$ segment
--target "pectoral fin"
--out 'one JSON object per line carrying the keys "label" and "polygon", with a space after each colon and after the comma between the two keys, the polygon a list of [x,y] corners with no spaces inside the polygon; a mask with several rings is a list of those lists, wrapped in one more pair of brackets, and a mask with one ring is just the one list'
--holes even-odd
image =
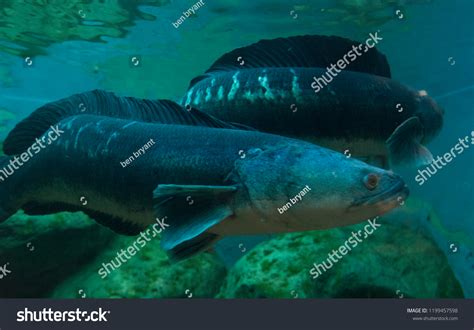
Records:
{"label": "pectoral fin", "polygon": [[390,153],[391,162],[395,165],[408,164],[414,164],[418,167],[428,165],[433,161],[433,157],[430,151],[420,143],[424,135],[423,127],[418,117],[410,117],[395,129],[391,136],[387,139],[386,143]]}
{"label": "pectoral fin", "polygon": [[173,258],[180,259],[188,257],[196,253],[209,248],[218,237],[214,234],[205,231],[234,214],[230,204],[233,195],[238,188],[234,186],[212,186],[190,185],[160,185],[155,189],[153,199],[155,214],[157,218],[167,217],[168,228],[163,231],[161,243],[162,248],[168,251]]}

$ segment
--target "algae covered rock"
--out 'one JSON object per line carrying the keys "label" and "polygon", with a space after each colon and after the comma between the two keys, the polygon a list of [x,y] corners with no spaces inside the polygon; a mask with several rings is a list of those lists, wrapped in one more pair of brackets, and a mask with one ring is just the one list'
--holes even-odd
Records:
{"label": "algae covered rock", "polygon": [[164,251],[160,247],[159,237],[152,239],[131,258],[112,271],[104,278],[98,273],[103,263],[110,263],[113,259],[117,266],[117,253],[131,245],[138,238],[118,235],[80,213],[61,213],[45,216],[26,216],[23,212],[19,212],[0,225],[0,265],[6,272],[0,272],[0,297],[53,297],[60,298],[97,297],[106,298],[133,297],[137,298],[158,297],[213,297],[218,292],[226,274],[225,266],[214,256],[208,253],[204,253],[184,261],[176,263],[171,262]]}
{"label": "algae covered rock", "polygon": [[[215,256],[208,253],[203,253],[183,261],[175,263],[170,260],[160,245],[160,241],[158,237],[152,239],[134,255],[124,262],[118,262],[117,255],[121,250],[125,250],[135,242],[137,237],[121,237],[117,238],[94,260],[76,274],[59,285],[51,296],[55,298],[158,298],[210,298],[216,295],[225,278],[226,272],[225,266]],[[105,277],[100,275],[98,271],[107,263],[112,264],[112,259],[116,269],[108,268],[109,272]]]}
{"label": "algae covered rock", "polygon": [[45,216],[27,216],[22,212],[18,212],[5,222],[0,225],[0,267],[6,266],[5,272],[0,273],[3,276],[0,281],[0,297],[45,297],[60,282],[77,271],[81,267],[95,257],[97,253],[105,247],[115,234],[109,230],[97,224],[82,213],[61,213]]}
{"label": "algae covered rock", "polygon": [[[363,236],[367,222],[355,226],[303,233],[286,234],[261,244],[240,260],[236,264],[229,274],[218,296],[224,298],[334,298],[363,297],[405,297],[428,298],[463,297],[462,290],[443,254],[430,239],[408,228],[378,220],[379,227],[371,234],[355,244],[345,244],[347,240],[360,230]],[[339,251],[340,260],[333,255],[335,262],[329,262],[329,253],[347,245],[352,248],[344,255]],[[326,266],[318,266],[319,272],[317,276],[314,269],[310,275],[311,269],[319,264]]]}

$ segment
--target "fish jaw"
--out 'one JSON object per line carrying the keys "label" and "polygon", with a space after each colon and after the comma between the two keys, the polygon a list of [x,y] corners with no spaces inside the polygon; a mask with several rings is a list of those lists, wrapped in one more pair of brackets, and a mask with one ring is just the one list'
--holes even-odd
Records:
{"label": "fish jaw", "polygon": [[404,204],[409,195],[409,191],[403,180],[398,176],[393,176],[393,183],[388,188],[383,190],[377,194],[372,196],[369,196],[355,200],[347,210],[348,214],[353,214],[357,218],[363,217],[364,218],[369,218],[384,214]]}

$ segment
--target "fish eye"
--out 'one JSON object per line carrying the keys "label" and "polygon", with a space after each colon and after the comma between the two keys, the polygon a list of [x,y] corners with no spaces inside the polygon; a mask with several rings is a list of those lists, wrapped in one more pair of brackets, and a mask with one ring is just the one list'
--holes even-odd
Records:
{"label": "fish eye", "polygon": [[364,185],[365,185],[367,189],[372,190],[376,188],[377,187],[380,180],[379,176],[377,174],[371,173],[364,177]]}

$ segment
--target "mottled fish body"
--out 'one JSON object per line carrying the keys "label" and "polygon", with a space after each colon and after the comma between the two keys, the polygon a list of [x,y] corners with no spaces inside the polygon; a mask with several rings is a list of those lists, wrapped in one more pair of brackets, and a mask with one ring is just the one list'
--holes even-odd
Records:
{"label": "mottled fish body", "polygon": [[[195,107],[222,120],[247,125],[262,131],[305,139],[326,147],[342,151],[349,149],[360,157],[390,154],[393,163],[425,163],[431,161],[431,153],[421,145],[428,143],[441,129],[443,112],[430,97],[409,88],[391,79],[390,69],[386,58],[374,48],[363,54],[334,77],[325,69],[345,56],[357,42],[337,37],[304,36],[261,41],[255,44],[229,52],[216,61],[205,74],[194,79],[181,103]],[[241,66],[235,60],[236,55],[245,58],[245,63]]]}
{"label": "mottled fish body", "polygon": [[[28,214],[45,214],[63,211],[83,211],[95,220],[121,234],[137,235],[158,219],[166,217],[169,228],[163,231],[162,246],[176,258],[183,258],[207,248],[216,240],[225,235],[297,231],[328,228],[356,223],[386,212],[399,205],[398,198],[405,198],[408,192],[401,178],[393,174],[312,144],[279,136],[251,131],[190,125],[156,124],[92,115],[79,115],[64,118],[57,124],[61,137],[32,158],[3,183],[0,189],[2,221],[21,207]],[[282,215],[277,210],[306,185],[313,190],[298,203]],[[121,163],[152,138],[155,144],[124,169]],[[18,132],[17,137],[28,132],[28,120]],[[0,162],[2,166],[15,157],[4,156]],[[79,201],[84,195],[88,202],[85,206]],[[13,144],[18,141],[11,138],[9,143]]]}
{"label": "mottled fish body", "polygon": [[[240,71],[218,72],[206,79],[200,81],[190,88],[182,103],[188,104],[222,120],[242,123],[266,132],[276,133],[309,139],[352,138],[386,140],[397,127],[416,112],[417,104],[415,92],[392,80],[378,76],[348,71],[341,72],[333,82],[316,94],[311,86],[314,76],[321,76],[326,69],[316,68],[252,68]],[[403,103],[403,113],[398,112],[395,106]],[[371,118],[372,122],[364,122],[366,118]]]}

